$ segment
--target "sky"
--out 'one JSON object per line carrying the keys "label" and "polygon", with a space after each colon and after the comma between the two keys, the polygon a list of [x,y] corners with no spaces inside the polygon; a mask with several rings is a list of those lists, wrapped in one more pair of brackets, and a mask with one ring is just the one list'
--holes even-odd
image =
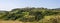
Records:
{"label": "sky", "polygon": [[10,10],[15,8],[19,8],[30,7],[43,7],[51,9],[54,8],[59,8],[60,6],[60,0],[0,0],[0,10]]}

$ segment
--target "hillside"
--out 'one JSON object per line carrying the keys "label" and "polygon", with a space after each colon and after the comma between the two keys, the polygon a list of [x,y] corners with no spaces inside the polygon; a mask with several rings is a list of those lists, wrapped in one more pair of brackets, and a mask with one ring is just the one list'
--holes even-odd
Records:
{"label": "hillside", "polygon": [[[46,20],[44,18],[48,16],[49,17],[53,16],[54,17],[59,15],[60,17],[60,10],[51,9],[43,8],[15,8],[17,9],[13,9],[10,11],[0,11],[0,20],[9,21],[11,20],[14,21],[18,20],[16,21],[27,22],[41,22],[42,19],[44,19],[44,21]],[[49,19],[49,18],[48,17],[48,19]],[[45,23],[45,22],[44,22],[44,23]]]}

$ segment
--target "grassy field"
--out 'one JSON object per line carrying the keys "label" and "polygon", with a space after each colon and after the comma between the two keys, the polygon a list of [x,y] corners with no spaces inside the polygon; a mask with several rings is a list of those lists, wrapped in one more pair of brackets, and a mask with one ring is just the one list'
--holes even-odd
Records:
{"label": "grassy field", "polygon": [[0,23],[39,23],[37,22],[27,22],[15,21],[10,21],[0,20]]}
{"label": "grassy field", "polygon": [[0,23],[24,23],[20,21],[8,21],[0,20]]}
{"label": "grassy field", "polygon": [[60,15],[55,15],[57,16],[52,15],[50,16],[46,16],[41,20],[38,22],[43,23],[60,23]]}
{"label": "grassy field", "polygon": [[[8,20],[10,21],[0,20],[0,23],[53,23],[53,19],[55,19],[59,22],[57,23],[60,23],[60,16],[59,15],[55,16],[51,16],[53,15],[49,16],[46,16],[41,20],[39,22],[33,21],[35,22],[24,22],[18,21],[14,21]],[[52,20],[51,21],[51,19],[52,19]]]}

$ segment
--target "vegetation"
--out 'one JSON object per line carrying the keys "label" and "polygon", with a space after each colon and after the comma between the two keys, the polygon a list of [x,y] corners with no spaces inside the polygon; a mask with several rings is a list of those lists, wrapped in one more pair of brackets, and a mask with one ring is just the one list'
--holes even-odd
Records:
{"label": "vegetation", "polygon": [[[60,18],[57,19],[57,18],[55,19],[55,18],[53,18],[53,17],[60,15],[60,10],[57,10],[57,9],[47,9],[47,8],[35,8],[35,7],[32,7],[32,8],[16,8],[16,9],[13,9],[11,11],[0,11],[0,19],[2,19],[2,20],[12,20],[15,21],[15,20],[18,20],[18,21],[23,21],[23,22],[33,22],[35,21],[40,23],[41,22],[42,23],[42,20],[43,20],[43,23],[50,23],[51,22],[51,23],[58,23],[59,21],[56,20],[60,20]],[[47,17],[48,16],[48,19],[45,20],[45,17]],[[44,22],[44,21],[49,21],[49,22]],[[51,18],[52,15],[53,17]],[[51,22],[52,20],[53,22]],[[48,20],[48,19],[50,19]],[[51,19],[50,18],[51,18]]]}

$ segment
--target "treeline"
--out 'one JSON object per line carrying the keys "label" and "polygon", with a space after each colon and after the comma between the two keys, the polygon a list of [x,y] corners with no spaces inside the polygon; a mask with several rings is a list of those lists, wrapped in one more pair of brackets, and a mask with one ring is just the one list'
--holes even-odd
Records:
{"label": "treeline", "polygon": [[41,8],[15,8],[17,9],[13,9],[10,11],[0,11],[0,19],[7,20],[14,20],[23,21],[27,21],[25,22],[30,21],[28,22],[38,21],[44,18],[44,16],[48,16],[58,14],[60,14],[60,10],[53,9]]}

